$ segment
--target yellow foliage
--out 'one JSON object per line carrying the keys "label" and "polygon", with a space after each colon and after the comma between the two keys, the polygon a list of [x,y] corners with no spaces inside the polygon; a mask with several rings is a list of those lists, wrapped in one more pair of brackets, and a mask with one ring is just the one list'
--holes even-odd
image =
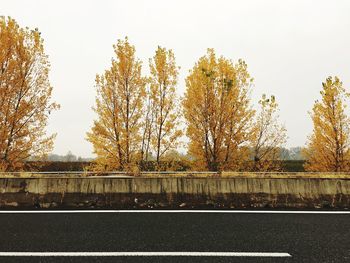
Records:
{"label": "yellow foliage", "polygon": [[141,70],[141,61],[135,57],[135,47],[129,44],[127,37],[125,40],[118,40],[117,44],[113,46],[117,58],[112,60],[112,66],[102,74],[96,76],[96,84],[97,90],[96,105],[94,109],[98,116],[98,120],[95,120],[91,132],[87,132],[87,139],[93,144],[94,152],[97,156],[96,162],[98,170],[133,170],[136,163],[140,159],[139,148],[141,137],[139,131],[141,124],[143,101],[145,94],[145,86],[147,82],[146,78],[142,77]]}
{"label": "yellow foliage", "polygon": [[38,30],[31,30],[27,28],[21,28],[14,19],[8,18],[0,17],[0,171],[16,170],[21,168],[25,160],[31,156],[45,156],[48,152],[52,150],[54,135],[47,137],[45,130],[49,113],[60,106],[55,103],[50,103],[52,88],[49,82],[49,73],[50,65],[47,56],[44,51],[43,41]]}
{"label": "yellow foliage", "polygon": [[187,121],[187,135],[190,139],[189,148],[189,154],[196,158],[196,169],[207,170],[221,170],[225,169],[236,170],[240,169],[245,162],[249,159],[249,152],[248,143],[252,133],[254,112],[250,105],[250,89],[253,80],[248,73],[246,63],[240,59],[235,65],[229,60],[223,57],[217,58],[213,49],[208,49],[207,55],[200,58],[191,71],[186,80],[186,90],[183,105],[184,115]]}
{"label": "yellow foliage", "polygon": [[307,146],[304,150],[303,153],[307,160],[304,168],[308,171],[331,172],[346,172],[350,171],[349,131],[349,117],[345,114],[346,101],[349,97],[338,77],[328,77],[324,83],[322,83],[323,87],[321,92],[322,100],[315,102],[311,115],[313,123],[313,134],[309,137]]}
{"label": "yellow foliage", "polygon": [[286,133],[286,128],[278,123],[278,105],[276,101],[274,95],[267,99],[265,93],[259,102],[260,108],[261,108],[256,120],[253,138],[252,139],[253,161],[253,167],[252,167],[254,171],[274,171],[281,170],[280,164],[279,160],[280,150],[285,143],[287,138]]}
{"label": "yellow foliage", "polygon": [[150,101],[152,106],[153,121],[151,125],[151,144],[154,151],[157,164],[159,165],[161,158],[170,150],[177,148],[179,145],[178,139],[182,135],[182,131],[179,129],[181,112],[179,106],[179,101],[176,94],[176,90],[178,71],[179,68],[176,66],[175,57],[172,50],[167,50],[164,48],[158,47],[154,56],[149,62],[151,75],[150,78]]}

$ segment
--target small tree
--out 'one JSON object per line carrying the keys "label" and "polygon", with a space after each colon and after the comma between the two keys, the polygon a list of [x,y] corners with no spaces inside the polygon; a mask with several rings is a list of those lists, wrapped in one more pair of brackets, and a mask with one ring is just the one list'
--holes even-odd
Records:
{"label": "small tree", "polygon": [[182,137],[182,132],[179,128],[180,124],[180,115],[179,102],[176,94],[176,90],[178,71],[179,68],[176,66],[175,57],[172,50],[167,50],[164,48],[158,47],[153,58],[149,62],[151,76],[150,77],[150,101],[152,109],[151,112],[153,115],[153,121],[152,125],[153,129],[151,138],[152,148],[154,149],[157,165],[159,165],[162,157],[168,151],[176,148],[179,144],[178,140],[181,135]]}
{"label": "small tree", "polygon": [[189,148],[189,154],[195,158],[195,164],[197,169],[208,170],[220,170],[224,169],[237,170],[241,168],[244,162],[249,159],[249,152],[248,145],[252,131],[253,123],[252,119],[255,113],[250,104],[250,88],[253,81],[248,72],[246,63],[240,59],[235,65],[229,60],[223,57],[217,58],[213,49],[208,49],[206,56],[201,57],[194,66],[186,80],[186,90],[183,105],[184,115],[188,125],[187,130],[187,135],[190,139]]}
{"label": "small tree", "polygon": [[24,161],[31,156],[43,157],[52,150],[55,134],[47,137],[45,131],[49,114],[54,110],[60,108],[58,104],[50,102],[51,98],[52,88],[49,81],[49,74],[50,66],[47,55],[45,54],[43,40],[38,29],[32,30],[25,28],[21,28],[14,19],[8,18],[0,17],[0,171],[6,171],[20,169],[23,165]]}
{"label": "small tree", "polygon": [[350,156],[349,117],[345,114],[346,105],[349,95],[345,90],[342,83],[338,77],[328,77],[324,83],[322,83],[323,88],[321,92],[322,100],[315,102],[311,115],[313,123],[313,134],[308,139],[307,147],[302,151],[307,161],[304,166],[307,171],[332,172],[341,172],[350,170]]}
{"label": "small tree", "polygon": [[70,151],[68,151],[66,155],[64,157],[64,161],[69,162],[73,162],[77,161],[77,157]]}
{"label": "small tree", "polygon": [[280,170],[281,168],[280,164],[277,159],[280,159],[280,152],[287,139],[286,132],[286,128],[278,122],[278,105],[276,101],[274,95],[267,99],[265,93],[259,102],[260,108],[255,125],[254,136],[252,141],[253,157],[253,167],[252,167],[254,171],[263,171]]}
{"label": "small tree", "polygon": [[87,140],[93,144],[94,151],[97,155],[97,169],[116,169],[120,170],[133,168],[140,159],[139,153],[142,136],[140,135],[141,121],[143,105],[143,98],[145,95],[145,87],[147,80],[141,74],[141,61],[135,57],[135,47],[130,44],[127,38],[124,40],[119,40],[114,47],[116,58],[112,60],[112,66],[101,75],[97,75],[96,80],[97,94],[95,111],[99,118],[95,121],[91,131],[87,133]]}

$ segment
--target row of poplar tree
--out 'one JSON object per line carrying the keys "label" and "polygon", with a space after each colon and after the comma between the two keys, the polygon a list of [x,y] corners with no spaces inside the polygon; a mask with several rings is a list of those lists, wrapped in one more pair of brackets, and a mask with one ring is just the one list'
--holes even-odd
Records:
{"label": "row of poplar tree", "polygon": [[176,63],[173,50],[158,47],[153,57],[149,61],[149,76],[142,76],[142,64],[135,54],[135,47],[125,38],[114,45],[115,57],[110,68],[96,78],[97,93],[95,111],[98,117],[93,126],[91,132],[87,132],[87,138],[93,145],[98,169],[117,170],[131,169],[135,166],[154,158],[157,168],[165,160],[169,151],[181,147],[182,138],[184,134],[182,130],[186,128],[186,135],[189,139],[188,152],[194,158],[193,167],[202,170],[240,170],[253,155],[253,170],[267,170],[278,169],[276,160],[279,155],[280,148],[286,139],[285,128],[277,122],[277,103],[272,95],[269,99],[264,95],[259,102],[261,107],[257,114],[251,105],[250,94],[253,80],[248,72],[246,63],[240,59],[236,64],[223,57],[217,58],[213,49],[208,49],[207,54],[199,59],[186,78],[186,91],[183,98],[179,99],[176,92],[179,68]]}
{"label": "row of poplar tree", "polygon": [[[278,105],[274,96],[267,97],[263,95],[259,102],[259,109],[255,110],[252,106],[250,95],[254,82],[247,69],[247,64],[241,59],[235,63],[224,57],[217,57],[213,49],[208,49],[207,53],[196,62],[186,78],[186,90],[183,97],[179,98],[176,92],[179,70],[172,50],[158,47],[153,57],[149,61],[149,76],[142,75],[142,63],[136,56],[135,47],[125,38],[114,45],[115,56],[109,69],[96,77],[97,96],[94,110],[98,115],[87,135],[87,140],[92,143],[96,156],[95,170],[130,170],[149,160],[154,160],[158,165],[167,158],[170,151],[184,146],[184,135],[189,139],[187,150],[193,161],[193,168],[199,170],[245,170],[248,160],[252,170],[267,171],[281,169],[276,161],[279,157],[280,149],[286,141],[286,128],[278,122]],[[47,136],[45,130],[50,112],[59,108],[59,104],[50,102],[52,90],[48,76],[50,66],[39,31],[20,27],[14,19],[1,17],[0,22],[0,170],[19,170],[30,156],[43,156],[52,150],[54,136]],[[322,101],[316,101],[311,115],[314,125],[314,129],[304,150],[304,154],[307,158],[306,169],[312,171],[350,171],[349,120],[345,112],[346,102],[348,96],[339,79],[329,77],[323,84]]]}

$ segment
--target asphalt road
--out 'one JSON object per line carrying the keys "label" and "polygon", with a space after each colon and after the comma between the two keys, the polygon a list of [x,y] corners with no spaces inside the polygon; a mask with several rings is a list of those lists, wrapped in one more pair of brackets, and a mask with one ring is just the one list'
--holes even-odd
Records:
{"label": "asphalt road", "polygon": [[0,257],[0,262],[150,262],[274,262],[350,262],[350,214],[263,214],[249,213],[245,214],[227,213],[150,213],[65,213],[43,214],[0,214],[0,252],[142,252],[282,252],[289,253],[291,257],[274,258],[270,257],[175,257],[171,256],[137,257]]}

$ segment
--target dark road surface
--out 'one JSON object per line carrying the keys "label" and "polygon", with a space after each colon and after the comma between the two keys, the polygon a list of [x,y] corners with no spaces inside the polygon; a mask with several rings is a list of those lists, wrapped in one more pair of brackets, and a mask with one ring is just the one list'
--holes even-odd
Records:
{"label": "dark road surface", "polygon": [[19,214],[0,213],[0,252],[135,252],[282,252],[289,253],[291,257],[272,258],[250,257],[99,257],[0,257],[0,263],[14,262],[167,262],[315,262],[350,262],[350,214],[301,214],[223,213],[121,213],[45,213],[33,214],[29,213]]}

